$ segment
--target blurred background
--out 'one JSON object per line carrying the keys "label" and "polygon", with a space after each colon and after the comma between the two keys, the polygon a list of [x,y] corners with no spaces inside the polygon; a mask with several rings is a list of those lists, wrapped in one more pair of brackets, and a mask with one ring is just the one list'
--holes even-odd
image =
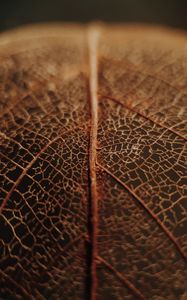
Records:
{"label": "blurred background", "polygon": [[0,0],[0,31],[18,26],[24,24],[39,22],[56,21],[74,21],[85,22],[97,20],[112,22],[137,22],[163,24],[180,28],[187,29],[187,0]]}

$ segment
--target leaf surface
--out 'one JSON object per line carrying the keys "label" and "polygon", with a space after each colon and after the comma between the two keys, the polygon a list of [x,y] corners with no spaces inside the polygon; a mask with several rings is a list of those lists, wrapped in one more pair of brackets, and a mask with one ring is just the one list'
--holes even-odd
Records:
{"label": "leaf surface", "polygon": [[1,266],[0,293],[1,299],[125,299],[182,300],[187,296],[187,201],[186,196],[187,170],[186,166],[187,156],[186,142],[187,136],[187,67],[186,34],[165,29],[118,25],[114,26],[94,25],[87,28],[77,25],[52,26],[48,25],[17,30],[7,33],[1,34],[0,43],[0,203]]}

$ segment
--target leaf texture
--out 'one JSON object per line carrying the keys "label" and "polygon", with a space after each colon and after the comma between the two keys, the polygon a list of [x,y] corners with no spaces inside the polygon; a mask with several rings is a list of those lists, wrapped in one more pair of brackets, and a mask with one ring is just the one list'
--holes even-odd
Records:
{"label": "leaf texture", "polygon": [[0,211],[0,256],[0,299],[74,299],[183,300],[187,297],[187,152],[186,146],[187,132],[187,34],[166,29],[122,25],[108,26],[95,24],[90,26],[72,25],[55,25],[35,26],[1,34],[0,41]]}

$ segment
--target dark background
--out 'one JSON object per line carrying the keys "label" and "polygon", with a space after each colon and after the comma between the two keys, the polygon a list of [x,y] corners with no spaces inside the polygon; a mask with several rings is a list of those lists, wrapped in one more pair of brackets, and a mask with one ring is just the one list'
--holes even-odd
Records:
{"label": "dark background", "polygon": [[0,0],[0,31],[18,26],[22,24],[51,21],[75,21],[86,22],[96,20],[111,21],[113,22],[118,21],[131,22],[158,23],[180,28],[187,29],[187,0],[107,0],[38,0]]}

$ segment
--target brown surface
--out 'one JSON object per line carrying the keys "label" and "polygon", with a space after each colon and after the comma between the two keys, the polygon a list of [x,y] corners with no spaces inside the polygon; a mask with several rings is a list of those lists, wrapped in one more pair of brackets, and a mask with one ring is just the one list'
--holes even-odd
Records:
{"label": "brown surface", "polygon": [[86,27],[76,25],[50,26],[33,27],[1,34],[0,43],[0,189],[1,213],[0,219],[1,255],[0,299],[94,299],[125,299],[178,300],[185,299],[187,292],[187,201],[186,197],[187,171],[187,152],[186,147],[187,129],[187,38],[185,34],[164,29],[122,25],[116,26],[93,25]]}

